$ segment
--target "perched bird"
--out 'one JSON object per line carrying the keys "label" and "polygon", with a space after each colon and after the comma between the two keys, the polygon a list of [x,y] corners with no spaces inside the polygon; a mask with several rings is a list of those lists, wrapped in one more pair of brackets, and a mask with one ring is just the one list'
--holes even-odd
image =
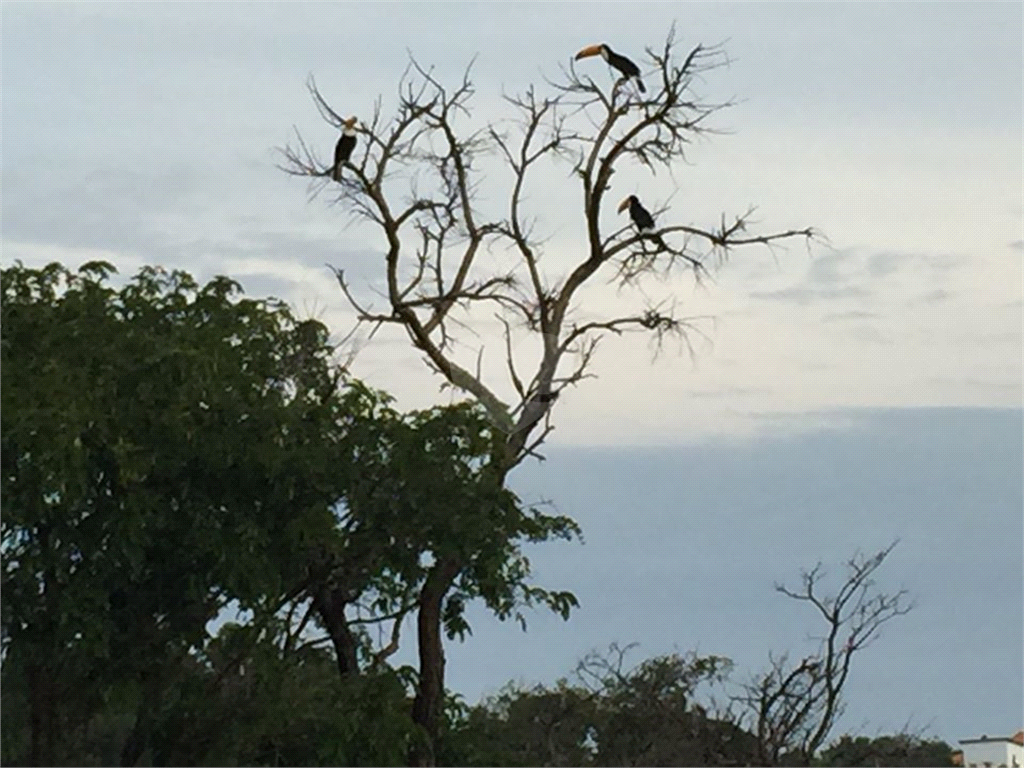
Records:
{"label": "perched bird", "polygon": [[336,145],[335,151],[334,164],[331,175],[334,180],[340,182],[342,169],[343,165],[348,162],[353,152],[356,145],[356,137],[355,126],[357,117],[351,117],[345,121],[343,132]]}
{"label": "perched bird", "polygon": [[618,210],[619,214],[628,207],[630,216],[634,224],[641,235],[648,237],[663,249],[668,249],[660,235],[655,234],[656,230],[653,218],[649,211],[643,207],[636,195],[631,195],[620,203]]}
{"label": "perched bird", "polygon": [[640,77],[640,71],[636,64],[628,58],[616,53],[605,43],[586,47],[578,52],[575,57],[576,60],[592,56],[599,55],[612,67],[618,70],[627,79],[634,78],[641,94],[647,91]]}

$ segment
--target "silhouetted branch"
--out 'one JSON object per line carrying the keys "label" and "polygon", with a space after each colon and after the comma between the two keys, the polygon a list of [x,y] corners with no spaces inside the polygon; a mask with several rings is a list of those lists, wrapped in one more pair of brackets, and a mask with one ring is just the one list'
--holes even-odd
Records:
{"label": "silhouetted branch", "polygon": [[[522,94],[503,97],[514,117],[473,128],[471,65],[451,87],[412,57],[398,84],[398,105],[393,119],[383,118],[379,100],[369,118],[359,124],[357,150],[342,170],[340,182],[325,181],[329,170],[301,137],[283,151],[285,171],[332,185],[339,201],[351,215],[374,224],[381,239],[388,312],[373,312],[361,305],[336,269],[340,287],[362,322],[401,324],[433,370],[480,401],[507,438],[503,451],[493,457],[500,473],[515,465],[534,445],[530,433],[544,425],[559,391],[584,379],[601,334],[634,329],[651,333],[658,343],[668,334],[687,340],[693,325],[654,308],[574,325],[566,321],[577,304],[577,292],[610,261],[623,285],[636,285],[649,276],[685,265],[699,281],[709,274],[709,257],[719,265],[734,248],[758,244],[771,248],[793,238],[815,239],[812,228],[762,233],[751,230],[751,210],[711,227],[676,220],[666,207],[655,209],[658,232],[640,234],[629,224],[606,236],[602,231],[602,212],[617,168],[629,165],[673,172],[694,139],[711,132],[710,117],[733,103],[706,101],[693,87],[704,75],[730,62],[721,47],[698,45],[679,57],[673,28],[660,48],[647,50],[646,95],[620,79],[609,83],[570,62],[544,96],[531,86]],[[528,204],[537,168],[567,161],[582,187],[582,214],[587,230],[576,262],[563,278],[555,279],[543,270],[544,241],[537,233],[543,221]],[[484,382],[479,361],[474,372],[456,360],[457,334],[481,302],[498,305],[504,336],[507,378],[502,384],[519,400],[509,406],[497,396],[498,383]],[[477,190],[484,178],[481,162],[485,156],[497,157],[508,171],[505,216],[489,220],[478,205]],[[541,345],[528,376],[513,355],[513,330],[538,333]],[[310,77],[308,87],[321,118],[337,130],[346,118],[329,104]],[[480,254],[498,244],[506,244],[518,263],[510,270],[497,268]],[[505,182],[491,175],[491,186]]]}
{"label": "silhouetted branch", "polygon": [[786,656],[769,657],[770,669],[752,678],[735,700],[746,708],[741,718],[752,725],[759,742],[758,764],[773,765],[795,761],[808,766],[843,711],[843,692],[854,654],[876,637],[881,627],[893,618],[907,614],[914,606],[905,589],[892,593],[876,592],[872,576],[899,542],[894,542],[869,558],[857,553],[847,563],[847,577],[834,595],[822,595],[820,584],[826,572],[820,563],[802,573],[800,587],[796,590],[777,583],[774,589],[788,597],[810,604],[825,621],[826,634],[819,638],[821,644],[817,653],[791,665]]}

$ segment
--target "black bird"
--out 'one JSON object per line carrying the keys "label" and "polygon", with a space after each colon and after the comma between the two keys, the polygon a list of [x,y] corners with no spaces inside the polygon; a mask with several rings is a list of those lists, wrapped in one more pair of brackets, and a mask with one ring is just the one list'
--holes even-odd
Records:
{"label": "black bird", "polygon": [[635,195],[631,195],[620,203],[618,210],[619,214],[628,207],[630,216],[640,234],[649,238],[664,250],[668,248],[661,236],[656,234],[656,229],[653,217],[643,206]]}
{"label": "black bird", "polygon": [[331,175],[334,180],[340,182],[342,169],[343,165],[348,162],[355,148],[357,139],[355,129],[357,117],[351,117],[345,121],[343,132],[336,145],[335,151],[334,164]]}
{"label": "black bird", "polygon": [[628,58],[616,53],[606,44],[603,43],[586,47],[578,52],[575,57],[576,60],[591,56],[600,55],[608,64],[622,73],[623,77],[627,79],[631,78],[635,80],[641,94],[647,91],[640,77],[640,71],[636,64]]}

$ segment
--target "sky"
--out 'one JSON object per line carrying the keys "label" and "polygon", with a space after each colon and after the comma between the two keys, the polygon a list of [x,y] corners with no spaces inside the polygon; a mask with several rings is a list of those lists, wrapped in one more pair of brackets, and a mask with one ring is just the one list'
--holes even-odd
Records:
{"label": "sky", "polygon": [[[669,297],[698,322],[692,352],[669,343],[656,357],[646,338],[630,335],[603,339],[589,378],[558,400],[544,463],[524,465],[511,480],[524,499],[550,499],[585,528],[586,545],[553,544],[530,550],[541,584],[575,589],[583,606],[570,623],[537,614],[526,636],[478,613],[475,638],[449,649],[449,684],[474,699],[512,678],[550,681],[591,648],[638,640],[641,654],[691,648],[732,655],[751,672],[772,648],[796,647],[814,624],[770,589],[820,560],[838,566],[856,550],[873,551],[901,538],[880,578],[916,593],[920,605],[865,652],[852,684],[844,727],[892,731],[911,718],[948,740],[1016,730],[1024,724],[1022,685],[1022,220],[1022,15],[1020,3],[3,3],[2,8],[2,264],[109,260],[127,277],[145,263],[188,270],[201,280],[227,273],[253,296],[278,295],[343,338],[355,320],[325,263],[345,267],[357,296],[381,306],[380,236],[275,167],[296,129],[327,157],[337,133],[321,121],[304,86],[310,73],[339,112],[366,116],[379,93],[391,100],[409,51],[451,83],[474,57],[474,121],[508,118],[499,96],[555,76],[580,47],[602,41],[642,62],[645,46],[659,47],[673,21],[681,48],[722,42],[732,63],[698,82],[704,96],[737,102],[712,119],[722,134],[698,139],[671,176],[623,168],[613,190],[670,206],[661,220],[707,227],[754,204],[759,230],[814,226],[828,242],[739,251],[701,287],[685,272],[630,292],[602,283],[584,293],[586,317],[609,317]],[[360,350],[352,371],[412,409],[453,400],[400,334],[383,331]],[[580,259],[578,190],[563,167],[551,167],[529,189],[530,211],[547,237],[544,266],[557,278]],[[503,353],[490,317],[475,316],[459,361],[470,367],[483,347],[483,371],[502,397],[511,394],[499,371]],[[501,204],[506,186],[497,176],[483,180],[481,206]],[[603,63],[588,59],[595,81],[607,75]]]}

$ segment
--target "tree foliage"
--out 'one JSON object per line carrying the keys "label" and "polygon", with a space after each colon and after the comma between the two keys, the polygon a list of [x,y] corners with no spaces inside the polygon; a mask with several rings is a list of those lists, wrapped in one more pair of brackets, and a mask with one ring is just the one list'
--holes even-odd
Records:
{"label": "tree foliage", "polygon": [[953,766],[953,748],[944,741],[925,738],[917,734],[902,732],[897,734],[874,737],[844,735],[820,753],[813,764],[821,766]]}
{"label": "tree foliage", "polygon": [[[151,714],[149,737],[138,762],[153,765],[401,765],[405,762],[406,746],[417,735],[409,713],[408,682],[389,667],[365,676],[339,678],[333,656],[326,650],[310,646],[282,654],[281,635],[266,633],[256,641],[252,635],[259,629],[246,625],[228,624],[199,651],[184,657],[165,685]],[[105,700],[80,727],[61,733],[57,764],[92,765],[117,765],[123,762],[123,746],[133,733],[138,701],[127,684],[112,687]],[[18,706],[24,698],[24,676],[17,663],[4,665],[4,764],[25,764],[27,725]]]}
{"label": "tree foliage", "polygon": [[206,635],[206,625],[231,601],[269,611],[301,573],[305,538],[329,536],[333,526],[332,507],[346,479],[332,463],[330,420],[337,375],[328,362],[327,330],[317,322],[296,323],[281,302],[233,301],[239,286],[223,277],[200,287],[185,273],[145,269],[119,292],[106,283],[112,266],[93,262],[73,273],[55,263],[39,271],[16,266],[3,272],[3,620],[5,653],[19,657],[29,681],[33,762],[59,761],[58,734],[77,728],[93,709],[72,694],[84,679],[96,697],[130,679],[138,702],[138,728],[121,759],[133,763],[148,738],[149,708],[168,684],[167,676]]}
{"label": "tree foliage", "polygon": [[[244,689],[268,691],[289,675],[322,675],[325,659],[334,659],[336,687],[320,688],[337,705],[311,717],[348,724],[330,757],[307,751],[298,762],[347,762],[360,742],[360,761],[375,762],[422,739],[412,726],[408,686],[423,675],[399,676],[384,662],[396,650],[402,617],[421,613],[433,563],[458,557],[457,586],[437,617],[453,636],[469,632],[463,609],[480,598],[501,618],[519,617],[528,605],[543,604],[567,616],[576,598],[533,585],[522,543],[577,535],[573,521],[524,506],[516,496],[485,478],[485,459],[495,438],[490,422],[468,404],[402,415],[390,407],[389,398],[351,379],[333,361],[326,327],[314,321],[297,321],[282,302],[238,298],[239,286],[223,277],[201,286],[185,273],[146,268],[119,290],[109,284],[112,266],[93,262],[74,273],[55,263],[37,271],[18,265],[3,271],[2,363],[3,431],[3,634],[5,711],[25,714],[4,719],[4,758],[47,765],[83,759],[77,735],[101,730],[117,743],[117,761],[215,759],[190,732],[173,702],[223,702],[226,714],[246,704],[224,693],[245,666]],[[376,717],[344,715],[378,698],[368,692],[386,683],[402,716],[383,727]],[[310,704],[297,693],[266,725],[296,730],[286,715]],[[211,622],[241,611],[243,624],[211,636]],[[391,621],[391,641],[378,646],[368,628]],[[90,751],[98,762],[109,761],[111,744]],[[244,760],[271,760],[250,750]],[[201,752],[180,752],[185,741]]]}
{"label": "tree foliage", "polygon": [[639,765],[719,765],[742,764],[754,754],[753,737],[729,723],[710,719],[703,704],[712,688],[723,682],[732,664],[727,658],[675,653],[648,659],[630,668],[625,662],[632,645],[624,648],[614,644],[605,652],[592,652],[581,659],[570,679],[559,680],[555,685],[526,687],[509,684],[501,693],[472,708],[456,723],[449,763],[472,765],[581,765],[604,766]]}

